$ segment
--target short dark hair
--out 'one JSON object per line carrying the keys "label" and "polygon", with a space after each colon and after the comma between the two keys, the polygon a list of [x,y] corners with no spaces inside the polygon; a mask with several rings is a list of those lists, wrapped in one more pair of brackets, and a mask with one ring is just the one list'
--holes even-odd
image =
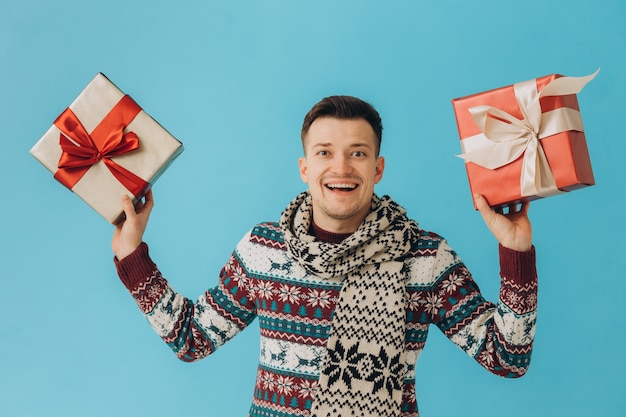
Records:
{"label": "short dark hair", "polygon": [[371,104],[360,99],[352,96],[337,95],[324,98],[313,106],[305,116],[301,132],[301,137],[304,146],[304,138],[313,122],[318,118],[327,117],[342,119],[363,119],[369,123],[373,130],[377,139],[376,156],[379,155],[383,129],[381,117],[377,111]]}

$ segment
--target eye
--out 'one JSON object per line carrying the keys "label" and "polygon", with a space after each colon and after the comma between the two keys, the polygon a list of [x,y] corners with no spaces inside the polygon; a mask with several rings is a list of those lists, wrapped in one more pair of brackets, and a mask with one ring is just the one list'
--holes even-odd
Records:
{"label": "eye", "polygon": [[353,154],[354,157],[361,158],[366,156],[366,153],[364,151],[358,150],[359,151],[354,151]]}
{"label": "eye", "polygon": [[319,150],[316,154],[319,156],[328,156],[329,154],[330,153],[326,150]]}

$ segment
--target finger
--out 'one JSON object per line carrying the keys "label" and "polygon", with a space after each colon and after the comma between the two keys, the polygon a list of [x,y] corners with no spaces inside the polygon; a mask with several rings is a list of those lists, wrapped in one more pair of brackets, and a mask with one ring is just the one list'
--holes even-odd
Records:
{"label": "finger", "polygon": [[482,216],[486,221],[492,216],[493,216],[493,211],[491,207],[489,205],[486,199],[482,195],[477,193],[478,194],[474,194],[474,198],[476,203],[476,206]]}
{"label": "finger", "polygon": [[129,196],[125,194],[121,197],[122,210],[124,211],[126,218],[128,218],[136,215],[136,212],[132,202]]}
{"label": "finger", "polygon": [[519,212],[523,215],[527,215],[529,210],[530,205],[530,201],[526,201],[522,203]]}
{"label": "finger", "polygon": [[144,197],[142,203],[142,208],[140,212],[138,209],[138,213],[143,213],[141,214],[149,215],[151,211],[154,206],[154,202],[152,192],[152,190],[149,190]]}
{"label": "finger", "polygon": [[513,203],[506,206],[507,208],[507,214],[515,214],[518,210],[518,205],[515,203]]}
{"label": "finger", "polygon": [[154,205],[154,200],[153,196],[152,189],[149,189],[144,198],[144,206],[148,211],[149,212],[151,211]]}
{"label": "finger", "polygon": [[516,203],[509,206],[509,214],[524,215],[525,215],[528,210],[528,202],[524,202],[520,203]]}
{"label": "finger", "polygon": [[476,207],[479,211],[484,210],[484,206],[487,204],[483,196],[477,193],[473,195],[473,196]]}
{"label": "finger", "polygon": [[140,213],[141,212],[144,205],[144,202],[142,198],[138,199],[134,206],[135,211],[136,213]]}

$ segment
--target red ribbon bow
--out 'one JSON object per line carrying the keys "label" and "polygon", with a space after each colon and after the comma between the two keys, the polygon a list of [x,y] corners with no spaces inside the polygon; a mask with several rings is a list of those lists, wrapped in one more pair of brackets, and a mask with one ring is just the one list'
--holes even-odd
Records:
{"label": "red ribbon bow", "polygon": [[133,99],[126,95],[118,102],[89,135],[86,130],[74,112],[69,107],[57,118],[54,124],[61,131],[60,138],[60,145],[62,149],[62,154],[59,160],[58,169],[54,177],[71,190],[75,185],[90,168],[94,164],[101,160],[117,180],[135,196],[141,195],[148,187],[148,183],[128,170],[114,162],[111,158],[139,149],[140,145],[137,135],[133,132],[124,133],[124,129],[136,116],[142,110]]}

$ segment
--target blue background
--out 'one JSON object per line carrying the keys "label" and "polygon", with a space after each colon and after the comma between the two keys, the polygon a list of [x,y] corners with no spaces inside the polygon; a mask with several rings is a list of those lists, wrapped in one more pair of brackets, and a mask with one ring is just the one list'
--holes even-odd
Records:
{"label": "blue background", "polygon": [[0,0],[0,125],[2,129],[0,160],[0,267],[0,416],[96,416],[246,415],[251,399],[259,347],[256,323],[211,357],[193,365],[178,361],[147,324],[116,275],[109,242],[114,228],[54,179],[27,151],[99,70],[105,74],[186,145],[186,150],[154,186],[156,205],[145,237],[163,273],[177,289],[193,299],[217,282],[218,271],[241,236],[256,222],[275,219],[295,194],[304,189],[297,172],[297,159],[301,154],[299,131],[303,115],[318,99],[331,94],[352,94],[372,102],[382,114],[385,127],[382,152],[388,165],[377,192],[394,196],[423,227],[444,235],[469,266],[486,296],[495,301],[499,286],[496,243],[472,206],[459,145],[451,99],[552,73],[582,77],[601,67],[600,75],[578,94],[597,185],[530,204],[540,278],[539,317],[533,363],[525,378],[505,381],[484,371],[434,329],[419,363],[417,393],[422,416],[623,416],[626,410],[624,345],[626,341],[625,284],[624,101],[626,90],[626,3],[620,0],[434,1],[182,1],[19,1]]}

